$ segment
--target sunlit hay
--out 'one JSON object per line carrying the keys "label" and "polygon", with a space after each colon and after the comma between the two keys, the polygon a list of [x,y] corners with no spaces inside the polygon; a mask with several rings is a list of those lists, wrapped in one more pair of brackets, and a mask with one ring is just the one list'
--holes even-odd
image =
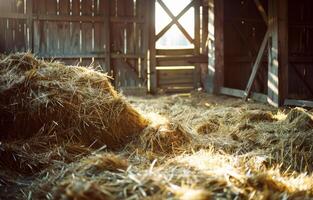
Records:
{"label": "sunlit hay", "polygon": [[86,68],[74,66],[65,66],[59,63],[50,63],[35,59],[31,54],[20,53],[22,54],[13,54],[0,61],[0,128],[2,132],[0,139],[6,141],[19,139],[23,139],[35,136],[45,136],[51,138],[51,142],[58,143],[62,143],[62,141],[71,141],[87,145],[101,146],[105,144],[110,148],[116,148],[122,146],[147,126],[148,122],[123,99],[112,87],[106,75]]}
{"label": "sunlit hay", "polygon": [[274,119],[278,120],[276,121],[281,121],[286,119],[287,115],[286,115],[285,111],[279,110],[278,111],[274,116]]}
{"label": "sunlit hay", "polygon": [[111,153],[103,153],[105,154],[100,154],[89,159],[86,162],[90,164],[91,166],[96,168],[96,170],[101,171],[106,170],[114,172],[118,172],[120,170],[126,170],[128,166],[128,164],[127,160],[124,159],[119,156],[116,155]]}
{"label": "sunlit hay", "polygon": [[[268,169],[262,163],[266,160],[264,158],[256,159],[249,159],[249,157],[221,154],[217,153],[213,150],[209,151],[199,151],[194,154],[177,157],[175,158],[176,162],[171,161],[170,166],[165,166],[164,169],[170,171],[173,175],[172,181],[186,183],[186,182],[194,188],[206,188],[208,192],[212,192],[213,199],[218,196],[222,197],[229,196],[225,199],[264,199],[264,197],[269,197],[269,199],[280,199],[284,196],[296,196],[300,199],[305,198],[309,199],[313,197],[313,183],[310,176],[303,174],[297,174],[291,175],[286,173],[282,173],[279,169]],[[181,169],[185,170],[183,172],[179,171]],[[226,192],[230,189],[230,193]]]}
{"label": "sunlit hay", "polygon": [[79,180],[75,179],[73,180],[64,181],[62,184],[61,183],[53,194],[53,199],[60,200],[70,199],[73,200],[87,200],[91,199],[96,200],[112,200],[114,199],[110,193],[106,191],[102,188],[95,182],[88,182],[84,180]]}
{"label": "sunlit hay", "polygon": [[200,189],[185,187],[172,187],[170,191],[175,194],[176,198],[180,200],[213,200],[213,194],[209,191],[204,189]]}
{"label": "sunlit hay", "polygon": [[144,147],[147,150],[151,150],[152,152],[159,153],[174,153],[180,151],[184,147],[191,142],[192,138],[191,134],[178,124],[172,123],[167,123],[154,127],[150,126],[144,130],[142,135],[140,135],[140,142]]}
{"label": "sunlit hay", "polygon": [[285,184],[278,180],[274,179],[272,175],[265,173],[263,174],[258,174],[247,179],[248,184],[257,189],[258,190],[264,191],[265,190],[270,190],[273,192],[281,192],[279,193],[285,192],[289,193],[290,192],[288,187]]}
{"label": "sunlit hay", "polygon": [[219,121],[216,119],[210,119],[204,123],[199,125],[196,129],[197,129],[197,133],[200,134],[204,135],[205,134],[210,134],[210,133],[218,131],[218,130],[220,126]]}
{"label": "sunlit hay", "polygon": [[302,108],[294,108],[296,109],[292,109],[288,114],[284,122],[288,125],[288,127],[297,131],[305,131],[309,130],[313,128],[313,118],[311,114],[304,109]]}
{"label": "sunlit hay", "polygon": [[258,110],[254,110],[250,111],[247,111],[242,114],[241,119],[250,122],[257,122],[266,121],[270,122],[275,121],[273,114],[270,112]]}

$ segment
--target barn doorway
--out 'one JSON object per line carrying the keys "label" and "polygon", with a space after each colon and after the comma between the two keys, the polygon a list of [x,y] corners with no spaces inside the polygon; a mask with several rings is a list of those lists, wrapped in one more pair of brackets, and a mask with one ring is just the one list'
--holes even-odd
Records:
{"label": "barn doorway", "polygon": [[207,6],[201,4],[201,0],[155,0],[155,32],[156,62],[157,84],[158,90],[167,93],[189,92],[194,89],[202,87],[200,68],[201,63],[207,63],[207,48],[204,43],[205,43],[207,32]]}

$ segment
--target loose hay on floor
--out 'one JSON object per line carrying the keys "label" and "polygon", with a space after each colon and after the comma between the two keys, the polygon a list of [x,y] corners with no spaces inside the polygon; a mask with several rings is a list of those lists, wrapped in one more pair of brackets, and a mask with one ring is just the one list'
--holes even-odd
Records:
{"label": "loose hay on floor", "polygon": [[219,97],[201,93],[182,95],[143,97],[130,97],[131,106],[111,88],[106,75],[85,68],[65,66],[59,63],[49,63],[35,59],[29,54],[17,54],[2,58],[0,65],[0,107],[0,199],[97,199],[101,200],[112,199],[244,199],[289,199],[294,200],[313,199],[313,159],[312,152],[313,138],[311,113],[303,109],[280,110],[261,104],[224,97]]}

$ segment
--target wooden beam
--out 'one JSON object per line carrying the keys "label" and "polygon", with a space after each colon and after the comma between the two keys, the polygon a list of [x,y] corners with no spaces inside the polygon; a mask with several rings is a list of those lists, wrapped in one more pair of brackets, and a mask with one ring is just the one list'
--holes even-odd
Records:
{"label": "wooden beam", "polygon": [[249,96],[254,82],[256,77],[256,75],[260,66],[260,64],[262,60],[263,54],[264,56],[265,49],[267,45],[269,37],[270,31],[268,28],[265,35],[260,48],[255,62],[253,66],[252,72],[249,79],[247,86],[245,90],[244,98],[242,99],[247,100]]}
{"label": "wooden beam", "polygon": [[308,107],[313,108],[313,101],[303,100],[287,99],[285,99],[284,104],[286,106],[295,106]]}
{"label": "wooden beam", "polygon": [[271,105],[275,106],[279,106],[284,105],[284,99],[286,99],[288,95],[288,5],[287,1],[283,0],[273,0],[269,2],[269,27],[271,31],[271,38],[269,42],[268,69],[268,101]]}
{"label": "wooden beam", "polygon": [[183,34],[189,41],[190,43],[194,43],[194,40],[193,39],[185,29],[179,22],[177,19],[168,8],[164,3],[162,0],[157,0],[157,1],[161,6],[164,10],[174,22]]}
{"label": "wooden beam", "polygon": [[[156,37],[156,41],[164,35],[172,26],[173,24],[174,26],[176,20],[177,22],[190,8],[194,5],[194,1],[196,0],[192,0],[179,14],[175,17],[175,19],[170,22],[163,30],[158,33]],[[155,5],[154,6],[155,8]]]}
{"label": "wooden beam", "polygon": [[110,0],[103,0],[105,1],[104,10],[104,15],[103,17],[105,30],[107,30],[104,41],[105,41],[105,54],[104,52],[105,60],[105,67],[110,75],[112,76],[114,74],[111,74],[112,69],[111,64],[111,38],[110,33],[112,33],[108,30],[110,30]]}
{"label": "wooden beam", "polygon": [[[28,19],[29,17],[35,20],[54,21],[60,21],[64,22],[64,21],[68,22],[72,21],[73,22],[80,22],[78,21],[85,22],[103,22],[104,20],[102,16],[81,16],[59,15],[44,15],[42,14],[38,15],[34,15],[31,13],[24,14],[20,13],[8,13],[4,12],[6,13],[0,13],[0,18],[13,19]],[[144,23],[144,19],[132,17],[112,17],[108,16],[111,22],[120,23],[134,23],[142,24]]]}
{"label": "wooden beam", "polygon": [[26,12],[28,17],[27,20],[28,36],[29,38],[27,48],[29,49],[26,49],[32,52],[32,53],[34,52],[33,39],[33,29],[34,29],[32,16],[33,12],[33,0],[27,0],[26,3]]}
{"label": "wooden beam", "polygon": [[254,0],[255,4],[263,19],[266,24],[267,26],[268,24],[268,17],[265,10],[260,1],[261,0]]}
{"label": "wooden beam", "polygon": [[209,69],[209,71],[212,71],[212,74],[214,78],[213,83],[213,92],[217,94],[219,93],[220,89],[224,84],[224,64],[225,60],[224,53],[224,0],[214,0],[214,30],[215,42],[214,40],[215,52],[215,64],[213,69]]}
{"label": "wooden beam", "polygon": [[[194,8],[195,12],[194,23],[195,23],[194,32],[194,55],[199,56],[200,54],[201,43],[200,38],[201,40],[200,31],[200,26],[201,28],[200,21],[200,0],[195,0]],[[201,82],[200,75],[201,74],[200,69],[200,64],[198,63],[193,63],[195,64],[194,77],[194,88],[197,88],[201,86]]]}
{"label": "wooden beam", "polygon": [[[220,93],[225,95],[241,98],[243,98],[245,94],[245,91],[237,89],[232,88],[222,87],[220,91]],[[266,103],[267,103],[267,95],[259,93],[252,93],[250,98],[259,102]]]}
{"label": "wooden beam", "polygon": [[149,2],[147,9],[147,16],[149,16],[149,55],[148,60],[149,58],[149,63],[148,67],[149,67],[148,73],[150,85],[150,91],[152,94],[156,94],[157,92],[157,81],[156,62],[156,50],[155,45],[156,41],[155,22],[155,0],[148,0]]}

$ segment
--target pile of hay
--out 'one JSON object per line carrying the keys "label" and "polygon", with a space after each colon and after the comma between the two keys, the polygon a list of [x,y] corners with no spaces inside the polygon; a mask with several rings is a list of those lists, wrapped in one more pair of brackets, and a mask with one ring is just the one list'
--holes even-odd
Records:
{"label": "pile of hay", "polygon": [[[38,165],[48,165],[51,160],[71,161],[76,156],[89,152],[88,148],[99,148],[103,146],[113,149],[122,147],[143,130],[150,123],[144,118],[125,101],[113,88],[107,75],[87,68],[75,66],[66,66],[57,62],[46,62],[38,59],[27,53],[18,53],[7,56],[0,60],[0,140],[2,144],[0,150],[0,166],[9,168],[14,165],[12,159],[19,166],[23,165],[30,169]],[[17,171],[23,169],[27,171],[24,167],[18,167]],[[7,162],[12,164],[7,166]],[[31,159],[33,163],[29,163]]]}
{"label": "pile of hay", "polygon": [[35,59],[31,54],[13,54],[1,60],[0,65],[0,128],[2,132],[0,136],[0,140],[11,140],[24,139],[36,136],[44,136],[48,137],[55,142],[70,141],[90,145],[94,143],[101,145],[105,144],[111,148],[119,147],[129,140],[133,136],[137,134],[147,126],[148,122],[142,117],[114,91],[106,75],[83,67],[66,66],[56,62],[50,63]]}

